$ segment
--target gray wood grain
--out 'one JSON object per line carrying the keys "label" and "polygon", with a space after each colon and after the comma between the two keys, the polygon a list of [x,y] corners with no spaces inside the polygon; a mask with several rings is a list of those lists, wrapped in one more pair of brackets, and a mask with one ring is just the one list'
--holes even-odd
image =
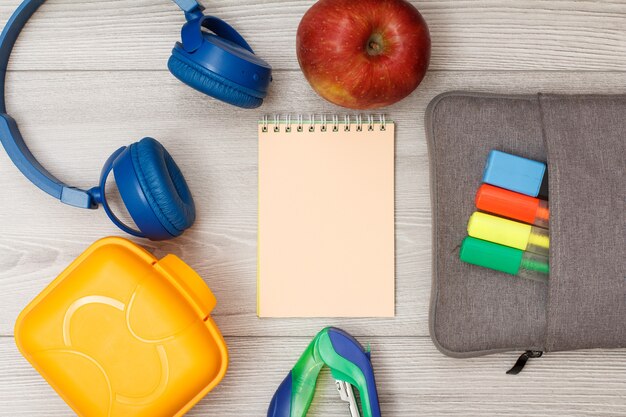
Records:
{"label": "gray wood grain", "polygon": [[[452,1],[425,0],[413,2],[423,13],[429,24],[433,40],[433,70],[620,70],[626,65],[626,5],[624,1],[529,0],[513,2],[502,0],[474,0]],[[169,1],[134,0],[102,1],[49,0],[33,19],[19,45],[11,68],[24,70],[41,69],[91,69],[160,70],[165,68],[172,47],[179,38],[180,27],[185,19]],[[257,53],[278,69],[298,69],[295,53],[295,35],[300,19],[314,0],[287,1],[257,0],[248,1],[216,0],[207,3],[208,11],[228,21],[250,40]],[[0,20],[5,21],[19,0],[3,0],[0,6]]]}
{"label": "gray wood grain", "polygon": [[[397,122],[396,167],[397,318],[367,320],[261,320],[256,317],[256,122],[262,115],[287,112],[318,113],[345,112],[316,96],[298,71],[293,42],[299,19],[313,1],[217,0],[207,3],[210,12],[231,22],[277,70],[267,104],[258,111],[237,110],[189,90],[166,72],[166,62],[183,20],[172,4],[145,0],[95,1],[49,0],[20,37],[8,74],[8,108],[19,124],[30,147],[43,164],[61,178],[81,187],[93,187],[105,158],[115,149],[147,135],[160,139],[184,169],[200,211],[197,224],[181,238],[166,243],[139,242],[159,256],[174,252],[202,274],[219,300],[213,316],[227,338],[231,356],[231,368],[224,382],[189,414],[200,416],[263,416],[272,394],[311,338],[323,325],[338,325],[372,344],[384,416],[487,416],[626,416],[626,364],[623,350],[551,354],[535,362],[518,378],[503,375],[518,355],[514,353],[467,360],[451,360],[437,352],[428,338],[427,322],[431,263],[428,158],[423,131],[423,116],[426,105],[436,94],[453,89],[516,93],[556,92],[575,93],[626,93],[626,1],[577,0],[508,2],[504,0],[414,1],[429,21],[433,36],[433,68],[420,88],[404,101],[382,111]],[[15,350],[12,326],[20,310],[94,240],[107,235],[121,235],[101,213],[70,209],[35,189],[0,151],[0,416],[68,416],[73,413]],[[348,416],[326,373],[311,416]],[[0,23],[4,23],[19,0],[0,0]]]}
{"label": "gray wood grain", "polygon": [[[623,351],[589,351],[551,354],[531,362],[523,373],[516,377],[505,375],[506,368],[515,361],[515,354],[502,354],[467,360],[456,360],[442,356],[427,338],[402,337],[396,338],[362,338],[363,343],[371,342],[383,416],[390,416],[583,416],[610,416],[623,415],[626,403],[626,364]],[[261,338],[231,337],[227,339],[231,356],[230,368],[224,381],[191,412],[190,416],[208,416],[233,417],[265,415],[273,393],[309,342],[307,337],[271,337]],[[38,415],[57,417],[73,415],[68,407],[18,353],[11,338],[0,338],[0,415],[16,417]],[[340,401],[328,372],[323,372],[310,416],[347,417],[350,413]]]}

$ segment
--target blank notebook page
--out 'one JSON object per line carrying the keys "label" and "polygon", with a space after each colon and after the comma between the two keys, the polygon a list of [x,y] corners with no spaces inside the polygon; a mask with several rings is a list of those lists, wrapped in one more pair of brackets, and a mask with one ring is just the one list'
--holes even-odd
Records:
{"label": "blank notebook page", "polygon": [[313,125],[314,132],[309,131],[310,123],[305,123],[301,132],[293,124],[290,130],[286,124],[259,124],[259,209],[258,232],[258,316],[263,317],[393,317],[395,308],[394,237],[394,124],[363,123],[360,132],[356,124],[330,124],[324,132],[320,124]]}

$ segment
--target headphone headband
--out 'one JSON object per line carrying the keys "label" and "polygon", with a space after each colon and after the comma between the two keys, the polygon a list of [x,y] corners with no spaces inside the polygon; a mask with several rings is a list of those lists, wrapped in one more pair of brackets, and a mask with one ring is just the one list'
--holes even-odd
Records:
{"label": "headphone headband", "polygon": [[[97,204],[91,191],[83,190],[68,186],[48,172],[36,159],[26,145],[15,120],[7,114],[5,93],[6,75],[11,53],[16,41],[27,22],[46,0],[24,0],[7,22],[0,36],[0,140],[12,161],[25,176],[38,187],[63,203],[82,208],[96,208]],[[173,0],[185,14],[187,20],[191,20],[202,16],[203,7],[195,0]]]}
{"label": "headphone headband", "polygon": [[195,0],[173,0],[185,14],[188,21],[201,16],[204,9],[204,7]]}

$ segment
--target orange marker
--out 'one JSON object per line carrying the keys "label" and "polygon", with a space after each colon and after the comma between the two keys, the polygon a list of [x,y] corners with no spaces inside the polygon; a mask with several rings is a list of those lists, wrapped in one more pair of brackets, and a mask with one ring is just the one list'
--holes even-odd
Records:
{"label": "orange marker", "polygon": [[479,189],[476,196],[476,206],[479,210],[495,214],[541,227],[548,228],[549,222],[549,207],[547,201],[525,195],[507,190],[487,184],[483,184]]}

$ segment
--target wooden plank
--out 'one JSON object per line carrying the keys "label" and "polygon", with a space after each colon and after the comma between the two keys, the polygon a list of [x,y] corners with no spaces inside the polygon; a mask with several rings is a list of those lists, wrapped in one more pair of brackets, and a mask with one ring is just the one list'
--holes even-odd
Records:
{"label": "wooden plank", "polygon": [[[455,1],[422,0],[413,2],[422,11],[430,26],[433,42],[432,70],[611,70],[624,71],[626,67],[626,3],[620,0],[564,0],[556,2],[533,0],[513,3],[505,0]],[[70,70],[165,70],[170,51],[177,40],[184,18],[170,2],[145,0],[93,1],[54,0],[46,2],[21,37],[10,69],[29,70],[39,69]],[[298,68],[295,52],[295,36],[300,19],[314,0],[281,1],[273,0],[256,0],[243,2],[232,0],[215,0],[207,3],[208,12],[227,20],[247,38],[258,54],[279,70]],[[0,22],[5,23],[20,0],[3,0],[0,4]]]}
{"label": "wooden plank", "polygon": [[[626,414],[626,365],[623,360],[625,351],[586,351],[552,354],[530,362],[526,370],[516,377],[505,375],[505,371],[515,360],[516,354],[500,354],[476,359],[456,360],[442,356],[427,338],[377,338],[370,338],[382,410],[384,416],[579,416],[616,416]],[[230,368],[225,380],[190,412],[190,416],[209,416],[232,417],[265,415],[271,396],[308,343],[310,339],[271,337],[263,338],[229,337],[228,341],[231,357]],[[71,416],[71,411],[46,383],[18,353],[12,338],[0,338],[0,414],[14,417],[40,415],[52,417]],[[310,416],[345,417],[349,415],[347,408],[340,401],[328,372],[323,372]]]}
{"label": "wooden plank", "polygon": [[[256,318],[256,123],[263,112],[272,113],[298,109],[303,112],[331,112],[339,109],[323,101],[310,90],[299,72],[281,73],[282,94],[276,91],[260,111],[238,110],[191,92],[165,72],[73,72],[22,72],[10,74],[8,99],[10,112],[16,117],[33,152],[50,171],[77,186],[92,187],[98,178],[101,165],[113,150],[147,134],[155,136],[165,143],[183,169],[194,192],[199,211],[197,224],[180,239],[158,243],[139,241],[160,256],[172,252],[184,259],[203,276],[216,294],[219,303],[214,315],[226,335],[310,335],[328,322],[323,320],[260,320]],[[390,320],[335,320],[335,324],[349,327],[358,335],[424,336],[428,334],[427,320],[430,291],[430,216],[428,159],[423,126],[423,116],[426,105],[436,94],[453,89],[526,93],[540,91],[613,93],[625,90],[626,73],[550,73],[455,72],[430,74],[422,88],[408,99],[386,110],[389,117],[397,121],[396,210],[397,272],[397,318]],[[0,192],[2,233],[0,237],[0,334],[11,335],[13,324],[20,310],[92,242],[106,235],[121,235],[101,212],[84,211],[64,206],[36,189],[11,164],[4,152],[0,152],[0,178],[4,178]]]}

